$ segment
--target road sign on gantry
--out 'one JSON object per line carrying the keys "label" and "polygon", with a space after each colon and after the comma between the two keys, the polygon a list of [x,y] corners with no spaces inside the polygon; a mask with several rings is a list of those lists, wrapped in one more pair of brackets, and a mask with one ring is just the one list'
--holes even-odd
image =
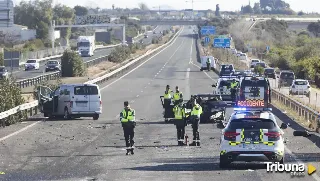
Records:
{"label": "road sign on gantry", "polygon": [[213,47],[218,48],[230,48],[230,39],[228,38],[215,38],[213,43]]}
{"label": "road sign on gantry", "polygon": [[217,29],[213,26],[205,26],[201,27],[201,35],[211,35],[215,34],[216,30]]}

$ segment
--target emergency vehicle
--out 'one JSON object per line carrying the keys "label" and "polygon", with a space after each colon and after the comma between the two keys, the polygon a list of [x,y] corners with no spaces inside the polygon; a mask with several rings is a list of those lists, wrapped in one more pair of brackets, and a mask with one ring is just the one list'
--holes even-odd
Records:
{"label": "emergency vehicle", "polygon": [[287,129],[287,124],[283,123],[279,127],[274,115],[271,113],[271,109],[259,108],[258,109],[252,108],[235,108],[235,112],[231,115],[229,120],[222,131],[222,134],[220,140],[220,168],[227,168],[231,163],[236,161],[249,162],[255,161],[260,162],[268,161],[275,162],[284,163],[284,148],[283,129]]}
{"label": "emergency vehicle", "polygon": [[248,75],[240,79],[239,92],[238,91],[237,101],[237,105],[239,106],[254,107],[268,107],[271,102],[271,89],[270,84],[268,79],[262,76],[252,75]]}
{"label": "emergency vehicle", "polygon": [[217,84],[216,85],[212,85],[212,87],[215,87],[215,90],[212,92],[215,94],[220,94],[222,98],[223,101],[229,101],[233,102],[231,95],[231,83],[233,80],[234,78],[239,84],[239,76],[221,76],[218,80]]}

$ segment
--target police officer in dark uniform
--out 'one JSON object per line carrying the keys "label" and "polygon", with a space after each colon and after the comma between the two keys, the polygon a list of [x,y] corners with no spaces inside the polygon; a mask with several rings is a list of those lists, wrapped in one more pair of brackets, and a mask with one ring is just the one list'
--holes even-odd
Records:
{"label": "police officer in dark uniform", "polygon": [[239,83],[234,79],[233,79],[230,85],[231,97],[234,102],[236,102],[236,96],[238,85]]}

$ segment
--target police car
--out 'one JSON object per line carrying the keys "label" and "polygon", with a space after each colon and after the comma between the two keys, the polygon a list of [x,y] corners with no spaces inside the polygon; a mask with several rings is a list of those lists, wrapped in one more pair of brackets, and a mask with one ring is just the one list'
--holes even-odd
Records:
{"label": "police car", "polygon": [[270,110],[255,110],[257,111],[250,110],[248,111],[242,110],[236,112],[232,114],[228,122],[225,127],[222,131],[220,142],[220,168],[225,168],[229,166],[232,162],[239,161],[249,162],[254,161],[262,162],[267,161],[284,163],[284,140],[282,136],[285,133],[281,130],[287,128],[286,124],[282,123],[280,127],[278,125],[274,115],[272,114]]}
{"label": "police car", "polygon": [[237,104],[240,106],[253,106],[264,107],[268,107],[269,103],[271,103],[271,89],[270,84],[268,79],[262,76],[250,75],[248,75],[240,79],[240,86],[239,84],[240,91],[239,89]]}
{"label": "police car", "polygon": [[231,83],[233,80],[234,78],[239,84],[239,77],[237,76],[221,76],[218,80],[217,84],[212,86],[213,87],[215,87],[215,90],[212,92],[215,94],[220,94],[222,98],[223,101],[233,101],[231,95]]}

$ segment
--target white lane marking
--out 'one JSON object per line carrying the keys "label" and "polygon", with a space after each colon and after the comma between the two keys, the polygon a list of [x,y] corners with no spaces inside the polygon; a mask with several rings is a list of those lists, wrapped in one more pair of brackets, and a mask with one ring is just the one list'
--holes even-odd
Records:
{"label": "white lane marking", "polygon": [[185,84],[186,86],[185,92],[185,96],[186,98],[190,97],[190,84],[189,80],[190,74],[190,68],[187,69]]}
{"label": "white lane marking", "polygon": [[165,50],[173,45],[176,41],[180,35],[183,30],[183,27],[180,33],[179,31],[179,34],[176,39],[171,43],[173,44],[171,44],[160,51],[146,60],[146,61],[143,62],[139,65],[127,73],[117,79],[116,80],[101,88],[100,89],[101,91],[117,82],[134,71],[136,70],[147,62],[151,59],[159,54]]}
{"label": "white lane marking", "polygon": [[0,137],[0,142],[5,140],[22,132],[32,127],[42,121],[38,121],[36,122],[31,124],[23,128],[8,135],[1,138]]}
{"label": "white lane marking", "polygon": [[[291,150],[285,146],[285,150],[288,154],[292,156],[292,158],[298,162],[300,164],[304,164],[307,171],[307,164],[305,164],[293,154]],[[317,181],[320,181],[320,177],[315,173],[314,172],[311,176]]]}
{"label": "white lane marking", "polygon": [[[208,73],[203,71],[204,74],[209,78],[214,81],[216,81],[208,74],[206,74]],[[191,63],[191,64],[199,68],[200,70],[200,67],[192,62]]]}
{"label": "white lane marking", "polygon": [[190,52],[190,57],[189,64],[193,63],[192,62],[192,50],[194,39],[192,39],[191,47]]}

